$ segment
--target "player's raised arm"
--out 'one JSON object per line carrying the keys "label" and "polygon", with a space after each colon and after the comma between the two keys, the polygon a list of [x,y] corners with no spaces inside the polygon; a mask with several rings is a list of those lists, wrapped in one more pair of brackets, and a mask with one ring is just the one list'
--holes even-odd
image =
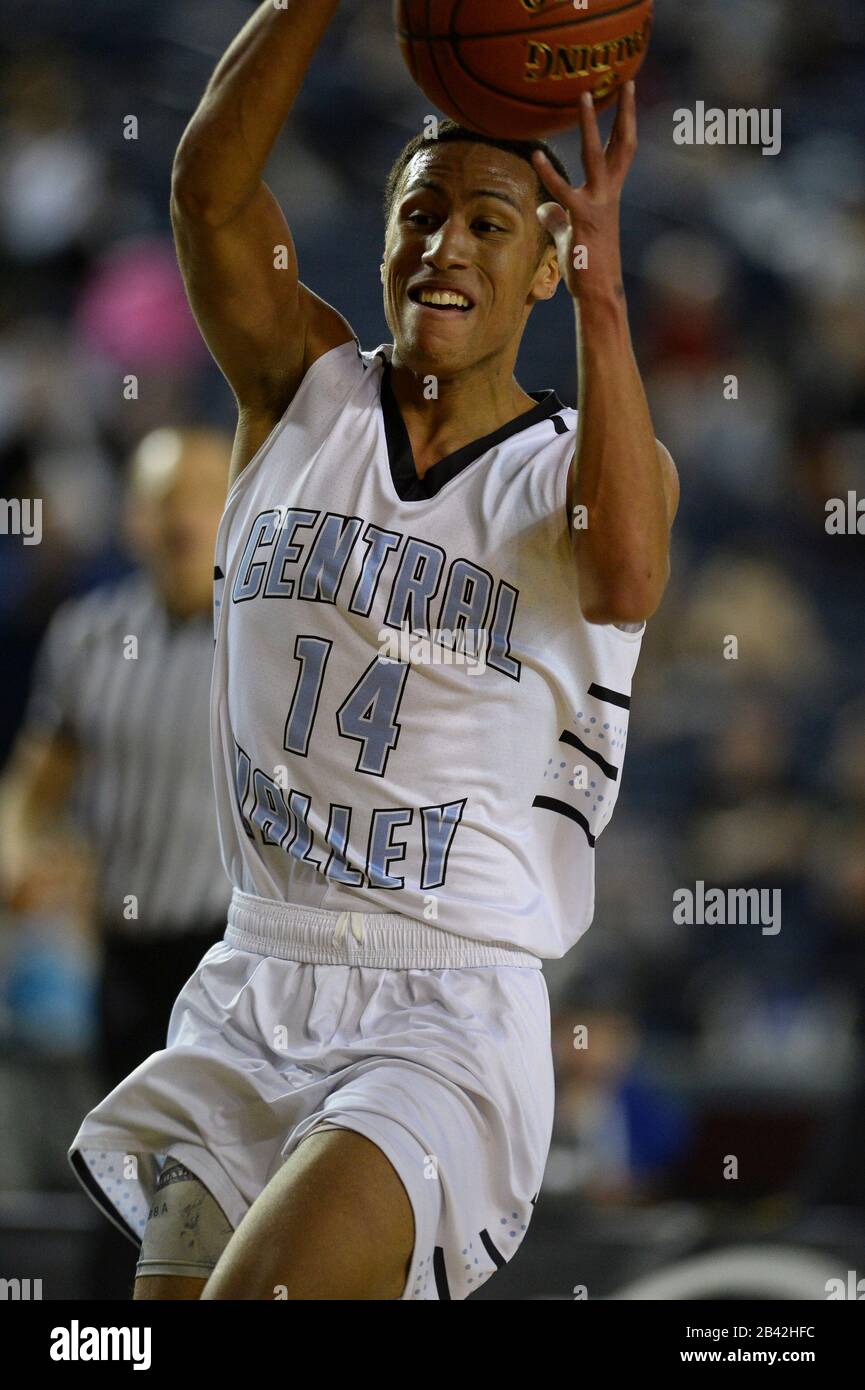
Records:
{"label": "player's raised arm", "polygon": [[343,317],[299,282],[295,249],[284,214],[262,177],[267,158],[296,98],[313,55],[340,0],[286,0],[284,8],[265,0],[233,41],[219,63],[180,142],[172,171],[171,215],[179,261],[192,309],[208,346],[236,396],[239,422],[230,481],[253,455],[287,407],[310,365],[322,354],[353,336]]}
{"label": "player's raised arm", "polygon": [[[678,476],[671,456],[655,437],[649,407],[632,345],[622,275],[619,220],[622,188],[637,147],[635,85],[629,81],[621,90],[616,121],[607,148],[603,147],[591,97],[584,93],[580,110],[585,185],[571,189],[540,151],[533,155],[534,166],[556,201],[541,206],[538,216],[556,241],[561,275],[574,299],[579,370],[579,434],[568,490],[569,517],[575,504],[584,509],[588,524],[572,529],[583,616],[591,623],[620,625],[638,623],[654,614],[661,601],[669,574],[670,530],[679,500]],[[585,257],[574,257],[578,247]]]}

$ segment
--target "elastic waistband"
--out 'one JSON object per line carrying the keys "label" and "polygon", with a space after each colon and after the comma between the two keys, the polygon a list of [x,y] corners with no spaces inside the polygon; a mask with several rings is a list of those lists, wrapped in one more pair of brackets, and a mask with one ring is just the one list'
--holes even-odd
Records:
{"label": "elastic waistband", "polygon": [[235,889],[230,903],[224,939],[227,944],[249,952],[305,963],[351,965],[391,969],[437,969],[499,965],[514,965],[541,968],[541,958],[505,944],[478,941],[397,914],[350,911],[338,912],[294,905],[247,894]]}

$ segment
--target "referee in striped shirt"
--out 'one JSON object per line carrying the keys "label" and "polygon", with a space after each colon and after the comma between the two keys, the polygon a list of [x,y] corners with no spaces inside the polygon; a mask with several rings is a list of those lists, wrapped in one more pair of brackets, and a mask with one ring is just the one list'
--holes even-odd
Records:
{"label": "referee in striped shirt", "polygon": [[125,579],[62,603],[52,618],[38,654],[28,709],[3,781],[0,868],[7,902],[24,910],[54,905],[75,915],[83,905],[74,899],[83,885],[101,951],[98,1031],[100,1079],[110,1091],[152,1052],[163,1048],[173,1000],[208,948],[223,936],[230,889],[221,861],[214,813],[209,738],[209,692],[213,652],[212,585],[215,536],[225,501],[231,442],[218,431],[161,429],[145,437],[132,457],[125,502],[125,528],[141,568]]}

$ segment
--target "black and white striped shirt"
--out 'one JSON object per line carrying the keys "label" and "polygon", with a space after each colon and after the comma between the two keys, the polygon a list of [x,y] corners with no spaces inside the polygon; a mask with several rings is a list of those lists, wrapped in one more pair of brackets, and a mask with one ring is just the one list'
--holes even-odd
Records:
{"label": "black and white striped shirt", "polygon": [[208,612],[183,621],[170,616],[149,578],[141,572],[62,604],[54,614],[39,651],[25,723],[26,731],[35,736],[67,735],[77,745],[79,760],[72,806],[73,818],[98,857],[98,908],[105,929],[133,936],[211,930],[225,915],[231,890],[221,862],[214,807],[209,736],[209,698],[213,653],[212,615]]}

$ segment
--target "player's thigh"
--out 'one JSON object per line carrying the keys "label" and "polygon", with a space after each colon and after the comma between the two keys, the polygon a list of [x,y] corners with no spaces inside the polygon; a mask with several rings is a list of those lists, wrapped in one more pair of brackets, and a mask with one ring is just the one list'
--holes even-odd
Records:
{"label": "player's thigh", "polygon": [[244,1217],[219,1261],[202,1297],[209,1299],[400,1299],[405,1287],[414,1246],[414,1213],[404,1185],[386,1155],[369,1139],[349,1129],[331,1128],[315,1130],[303,1139]]}

